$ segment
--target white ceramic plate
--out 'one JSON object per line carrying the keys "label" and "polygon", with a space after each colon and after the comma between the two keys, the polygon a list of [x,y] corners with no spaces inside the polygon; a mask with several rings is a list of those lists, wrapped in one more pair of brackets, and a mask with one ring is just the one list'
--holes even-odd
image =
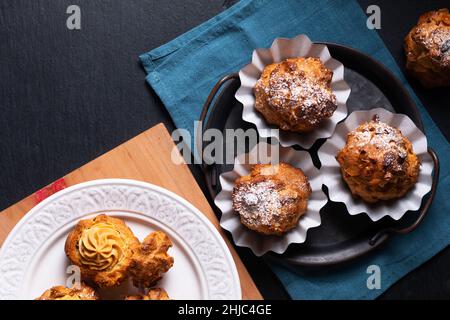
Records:
{"label": "white ceramic plate", "polygon": [[[66,272],[69,262],[65,255],[64,245],[67,235],[80,219],[88,218],[103,213],[123,219],[141,241],[152,230],[161,230],[167,233],[174,243],[169,252],[175,259],[174,265],[157,285],[166,289],[171,299],[241,299],[241,290],[237,270],[232,257],[225,243],[215,228],[203,214],[184,199],[165,189],[143,182],[119,179],[93,180],[92,181],[76,185],[59,192],[40,203],[27,214],[10,233],[0,251],[0,299],[33,299],[39,296],[47,289],[56,285],[64,285],[68,276]],[[129,282],[113,290],[99,292],[103,298],[123,298],[124,294],[138,292]]]}

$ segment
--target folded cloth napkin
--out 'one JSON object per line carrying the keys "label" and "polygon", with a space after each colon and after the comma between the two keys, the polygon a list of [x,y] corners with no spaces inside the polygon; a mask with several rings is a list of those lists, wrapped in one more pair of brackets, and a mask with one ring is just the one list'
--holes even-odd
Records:
{"label": "folded cloth napkin", "polygon": [[[449,145],[413,92],[392,57],[375,31],[366,28],[366,15],[354,0],[286,0],[282,1],[254,0],[243,0],[217,16],[168,43],[140,56],[148,75],[146,79],[160,97],[178,127],[189,129],[193,135],[193,122],[198,119],[203,103],[214,84],[225,74],[236,71],[249,62],[254,48],[269,47],[275,37],[291,37],[305,33],[314,41],[330,41],[354,47],[370,55],[381,62],[397,75],[415,100],[420,110],[430,146],[437,150],[441,163],[440,182],[435,199],[426,218],[414,233],[395,237],[382,249],[350,264],[331,270],[327,269],[308,272],[300,268],[288,268],[274,264],[272,268],[294,299],[374,299],[404,275],[430,258],[450,243],[450,205],[446,198],[449,187],[450,150]],[[381,289],[367,289],[368,265],[379,265],[381,272]]]}

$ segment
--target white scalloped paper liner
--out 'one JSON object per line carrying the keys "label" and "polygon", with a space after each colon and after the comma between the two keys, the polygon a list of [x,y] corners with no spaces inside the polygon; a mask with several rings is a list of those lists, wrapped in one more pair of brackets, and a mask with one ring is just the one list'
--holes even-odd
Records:
{"label": "white scalloped paper liner", "polygon": [[[343,64],[332,58],[326,45],[312,43],[310,39],[305,35],[299,35],[292,39],[280,38],[276,38],[273,42],[271,47],[267,49],[254,49],[252,56],[252,62],[240,70],[239,73],[241,84],[235,95],[236,99],[243,104],[243,109],[242,118],[246,121],[252,123],[257,127],[259,135],[264,138],[272,136],[277,138],[283,146],[299,145],[307,149],[311,147],[317,139],[330,137],[333,133],[338,122],[342,121],[348,115],[346,103],[351,91],[344,79],[344,68]],[[295,133],[281,130],[277,133],[270,129],[275,129],[277,127],[267,124],[263,117],[255,108],[255,98],[253,93],[253,89],[265,66],[274,63],[280,62],[288,58],[294,58],[297,57],[319,57],[328,69],[333,70],[332,87],[333,92],[336,96],[338,106],[332,117],[323,121],[319,127],[310,133]]]}
{"label": "white scalloped paper liner", "polygon": [[[256,158],[257,148],[266,143],[262,141],[246,155],[243,154],[235,158],[235,162],[233,170],[220,175],[221,192],[217,195],[214,201],[216,205],[222,212],[220,224],[224,229],[230,232],[236,245],[250,248],[256,256],[260,256],[270,251],[280,254],[286,251],[286,250],[291,243],[303,243],[306,239],[308,229],[321,225],[320,210],[327,203],[327,199],[322,190],[322,178],[319,173],[319,171],[314,165],[308,152],[304,151],[298,151],[292,148],[288,148],[280,147],[279,157],[279,161],[290,164],[295,167],[300,168],[308,178],[310,184],[312,189],[312,193],[308,203],[307,212],[300,219],[297,228],[294,229],[281,236],[270,236],[259,234],[250,230],[241,224],[239,216],[232,208],[232,193],[234,185],[234,181],[241,176],[247,175],[251,172],[252,161]],[[271,163],[270,158],[260,160],[259,163]],[[244,160],[245,156],[249,156],[249,160]]]}
{"label": "white scalloped paper liner", "polygon": [[[362,213],[366,213],[372,221],[377,221],[385,216],[389,216],[396,220],[401,219],[408,210],[415,211],[419,209],[421,205],[423,197],[431,190],[432,184],[432,179],[433,161],[427,150],[427,140],[425,135],[420,131],[409,117],[405,115],[392,113],[385,109],[381,108],[377,108],[366,111],[353,111],[345,121],[337,125],[335,134],[323,144],[318,153],[322,166],[320,170],[324,184],[328,187],[330,200],[336,202],[343,202],[351,215],[356,215]],[[378,115],[381,121],[393,127],[400,129],[403,135],[405,136],[412,142],[414,151],[420,160],[421,166],[418,180],[414,187],[402,198],[394,200],[381,202],[374,204],[369,204],[360,199],[353,197],[350,191],[342,178],[339,164],[335,157],[339,150],[343,148],[346,142],[347,134],[361,124],[372,119],[374,115]]]}

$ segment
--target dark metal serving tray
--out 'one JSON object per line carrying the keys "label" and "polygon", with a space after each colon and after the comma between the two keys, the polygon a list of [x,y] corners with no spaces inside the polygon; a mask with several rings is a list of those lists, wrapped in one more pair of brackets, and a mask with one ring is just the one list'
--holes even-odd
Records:
{"label": "dark metal serving tray", "polygon": [[[414,230],[420,223],[424,217],[435,195],[439,172],[439,161],[434,151],[429,147],[429,152],[434,162],[433,180],[431,192],[424,198],[420,209],[415,212],[409,212],[397,222],[388,216],[376,222],[372,222],[365,213],[354,216],[348,214],[343,204],[329,201],[321,211],[322,225],[309,231],[306,242],[301,244],[292,244],[284,254],[280,255],[270,253],[270,257],[286,263],[310,266],[331,265],[351,260],[361,256],[379,247],[384,243],[394,234],[405,234]],[[325,43],[328,47],[332,56],[345,65],[345,80],[352,89],[347,105],[349,114],[355,110],[370,109],[378,107],[382,107],[394,112],[405,114],[410,117],[419,128],[424,131],[422,120],[415,104],[401,84],[393,74],[381,64],[363,53],[351,48],[331,43]],[[234,129],[238,128],[247,129],[255,126],[242,120],[242,105],[233,97],[241,84],[237,73],[226,76],[218,82],[212,90],[204,106],[200,121],[207,119],[203,129],[214,128],[223,131],[228,128]],[[213,199],[220,190],[219,175],[233,168],[229,165],[212,164],[202,166],[207,186]],[[317,167],[321,167],[317,155],[317,150],[325,140],[323,139],[316,142],[309,151]],[[323,190],[327,193],[325,185]],[[220,215],[220,210],[215,211]]]}

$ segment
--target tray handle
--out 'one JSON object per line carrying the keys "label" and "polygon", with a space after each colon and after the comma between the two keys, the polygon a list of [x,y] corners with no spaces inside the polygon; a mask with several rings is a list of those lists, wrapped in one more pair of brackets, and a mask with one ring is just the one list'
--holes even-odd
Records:
{"label": "tray handle", "polygon": [[417,218],[410,226],[399,229],[393,228],[388,228],[378,231],[369,241],[370,246],[375,246],[379,239],[388,234],[405,234],[409,233],[413,231],[417,228],[424,218],[434,198],[439,178],[439,174],[440,168],[439,161],[437,155],[433,149],[429,147],[428,152],[431,156],[434,163],[433,178],[431,191],[430,195],[423,206],[421,206],[420,212]]}
{"label": "tray handle", "polygon": [[[239,79],[239,73],[232,73],[225,76],[218,81],[213,88],[210,93],[206,100],[199,118],[199,122],[202,124],[204,123],[209,110],[217,94],[220,90],[228,81],[232,80]],[[196,144],[197,156],[202,159],[203,147],[203,138],[202,140],[203,132],[203,125],[201,125],[196,128]],[[205,166],[202,160],[202,162],[201,167],[204,172]]]}

